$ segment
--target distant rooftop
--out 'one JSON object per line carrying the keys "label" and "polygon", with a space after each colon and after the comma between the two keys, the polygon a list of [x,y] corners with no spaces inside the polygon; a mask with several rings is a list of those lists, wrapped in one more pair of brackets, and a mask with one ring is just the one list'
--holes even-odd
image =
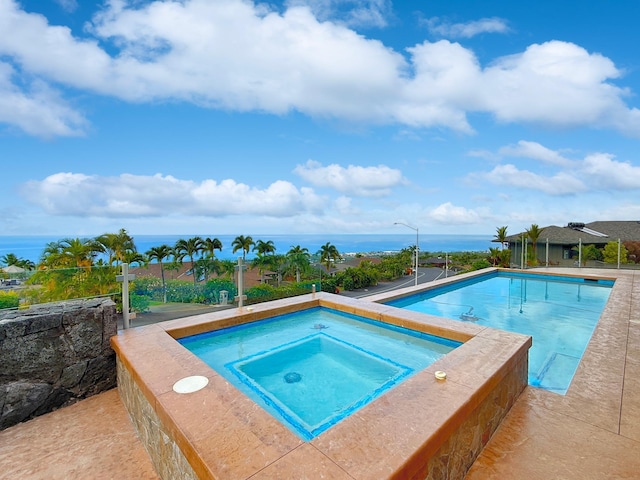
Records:
{"label": "distant rooftop", "polygon": [[[569,222],[565,227],[559,227],[554,225],[541,228],[540,241],[546,241],[547,238],[552,244],[574,245],[580,242],[583,244],[601,244],[620,239],[622,242],[631,240],[640,241],[640,221],[598,221],[589,223],[575,222]],[[522,236],[526,236],[526,232],[519,232],[521,233],[507,236],[506,241],[512,243],[520,242]]]}

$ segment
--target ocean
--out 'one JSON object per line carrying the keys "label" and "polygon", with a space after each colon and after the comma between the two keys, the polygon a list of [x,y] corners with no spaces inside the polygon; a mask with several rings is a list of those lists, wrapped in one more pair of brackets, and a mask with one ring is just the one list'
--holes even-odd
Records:
{"label": "ocean", "polygon": [[[397,252],[416,244],[416,234],[266,234],[264,235],[251,235],[254,241],[261,240],[266,242],[271,240],[274,244],[277,254],[285,254],[294,246],[299,245],[303,248],[307,248],[310,254],[314,254],[320,250],[321,246],[328,242],[335,246],[341,255],[360,253]],[[496,244],[492,243],[493,235],[462,235],[424,234],[419,236],[420,252],[431,252],[487,251]],[[47,244],[67,238],[76,238],[76,236],[0,236],[0,259],[11,252],[19,258],[38,263]],[[154,247],[166,244],[172,247],[178,240],[191,238],[195,235],[132,235],[138,252],[143,253]],[[238,235],[197,235],[203,238],[218,238],[223,246],[222,252],[216,251],[216,257],[220,259],[235,260],[243,253],[239,251],[232,253],[232,242]],[[247,259],[255,257],[255,252],[248,252]]]}

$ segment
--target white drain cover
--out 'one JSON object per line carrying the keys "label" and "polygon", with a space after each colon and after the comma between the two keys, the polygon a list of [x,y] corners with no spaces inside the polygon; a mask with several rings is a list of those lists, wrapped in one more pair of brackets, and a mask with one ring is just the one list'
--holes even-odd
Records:
{"label": "white drain cover", "polygon": [[182,379],[176,382],[173,386],[173,390],[178,393],[184,394],[188,393],[192,393],[202,389],[208,384],[208,378],[203,376],[190,376]]}

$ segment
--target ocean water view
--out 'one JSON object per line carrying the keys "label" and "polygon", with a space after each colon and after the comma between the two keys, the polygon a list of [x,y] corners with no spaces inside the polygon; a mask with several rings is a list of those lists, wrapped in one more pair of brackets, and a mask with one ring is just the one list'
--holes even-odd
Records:
{"label": "ocean water view", "polygon": [[[300,245],[313,255],[320,250],[321,246],[328,242],[335,246],[342,255],[361,253],[396,252],[416,244],[416,234],[263,234],[251,235],[253,240],[272,241],[278,254],[285,254],[294,246]],[[488,251],[492,247],[499,246],[493,240],[493,235],[467,235],[425,234],[419,236],[420,252]],[[18,258],[32,261],[37,264],[47,244],[67,238],[95,238],[79,236],[4,236],[0,236],[0,258],[10,253],[15,254]],[[187,239],[197,236],[204,238],[218,238],[223,246],[222,251],[216,251],[216,258],[234,261],[242,252],[232,252],[232,242],[238,235],[193,234],[177,235],[136,235],[128,232],[133,238],[138,252],[144,253],[151,248],[165,244],[171,246],[181,239]],[[247,259],[255,258],[255,252],[248,252]]]}

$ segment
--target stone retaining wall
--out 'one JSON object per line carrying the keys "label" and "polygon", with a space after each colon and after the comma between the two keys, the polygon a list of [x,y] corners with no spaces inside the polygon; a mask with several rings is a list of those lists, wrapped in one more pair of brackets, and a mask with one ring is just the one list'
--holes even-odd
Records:
{"label": "stone retaining wall", "polygon": [[37,306],[26,310],[0,311],[0,430],[112,388],[116,387],[116,373],[115,354],[110,345],[109,339],[117,333],[116,305],[109,299],[76,300]]}

